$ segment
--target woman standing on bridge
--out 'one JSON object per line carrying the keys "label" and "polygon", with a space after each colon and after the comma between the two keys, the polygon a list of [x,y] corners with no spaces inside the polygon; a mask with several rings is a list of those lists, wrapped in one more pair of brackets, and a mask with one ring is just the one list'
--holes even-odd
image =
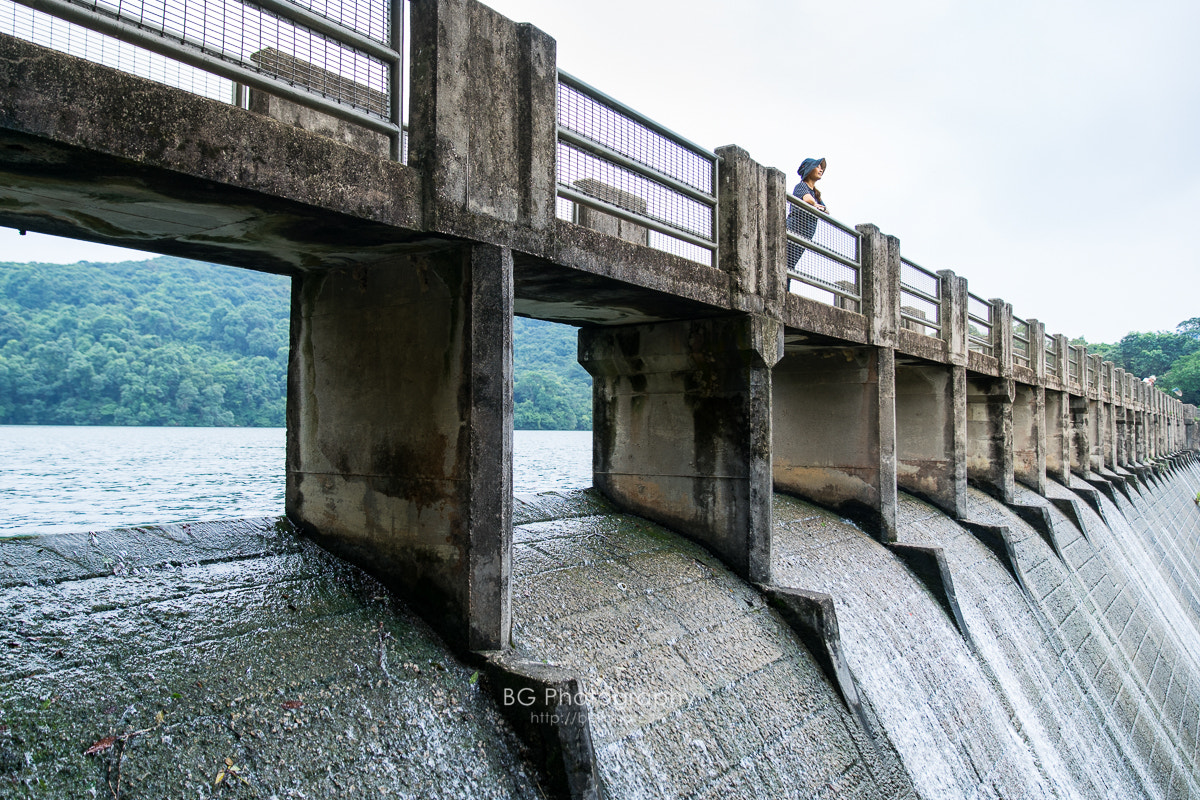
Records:
{"label": "woman standing on bridge", "polygon": [[[823,176],[826,166],[826,158],[806,158],[799,167],[798,172],[802,180],[793,189],[793,196],[823,212],[827,210],[822,200],[820,191],[816,188],[816,184]],[[787,230],[811,241],[816,231],[817,217],[791,203],[787,219]],[[787,246],[789,267],[795,267],[806,249],[790,240]]]}

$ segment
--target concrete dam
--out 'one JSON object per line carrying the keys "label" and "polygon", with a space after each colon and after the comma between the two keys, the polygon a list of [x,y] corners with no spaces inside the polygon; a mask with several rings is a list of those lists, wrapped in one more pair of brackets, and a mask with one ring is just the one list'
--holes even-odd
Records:
{"label": "concrete dam", "polygon": [[[84,0],[29,0],[29,26],[0,36],[0,225],[291,275],[286,517],[11,539],[0,544],[0,784],[11,797],[559,797],[1200,798],[1199,470],[1197,413],[1006,304],[974,295],[961,275],[923,269],[875,225],[849,226],[789,199],[782,175],[734,145],[708,152],[556,67],[555,41],[472,0],[398,1],[362,18],[284,1],[243,5],[244,43],[217,25],[177,30],[172,18]],[[543,318],[579,327],[579,359],[594,379],[593,489],[528,496],[512,494],[512,316]],[[102,36],[228,82],[218,98],[78,58],[69,43]],[[785,223],[794,212],[811,218],[798,234]]]}

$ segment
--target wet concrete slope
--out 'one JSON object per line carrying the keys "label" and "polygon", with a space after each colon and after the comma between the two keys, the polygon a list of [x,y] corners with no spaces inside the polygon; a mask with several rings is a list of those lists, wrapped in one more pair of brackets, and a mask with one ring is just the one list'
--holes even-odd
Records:
{"label": "wet concrete slope", "polygon": [[525,655],[565,665],[579,673],[590,695],[594,743],[601,778],[611,798],[902,798],[917,797],[888,742],[873,743],[847,709],[811,655],[755,589],[734,576],[707,551],[654,524],[614,512],[590,493],[567,497],[542,496],[517,503],[514,538],[514,646]]}
{"label": "wet concrete slope", "polygon": [[896,554],[833,515],[791,498],[776,497],[776,566],[778,581],[834,595],[847,661],[887,738],[898,750],[921,798],[1008,797],[1166,798],[1199,796],[1200,652],[1193,554],[1200,534],[1196,469],[1179,469],[1128,498],[1118,490],[1100,492],[1075,477],[1070,487],[1052,484],[1045,499],[1019,486],[1014,499],[1019,511],[971,489],[966,518],[997,534],[983,537],[913,497],[901,496],[900,541],[941,548],[965,631],[959,631],[944,605]]}
{"label": "wet concrete slope", "polygon": [[[269,520],[234,523],[212,523],[10,540],[0,546],[0,796],[48,798],[148,798],[229,796],[285,797],[538,798],[539,791],[520,759],[516,741],[472,676],[423,625],[360,571],[343,564]],[[99,742],[99,753],[84,754]]]}

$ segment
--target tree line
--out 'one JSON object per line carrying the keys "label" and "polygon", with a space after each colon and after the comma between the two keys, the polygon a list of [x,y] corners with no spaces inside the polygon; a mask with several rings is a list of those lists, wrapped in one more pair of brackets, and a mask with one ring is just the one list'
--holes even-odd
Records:
{"label": "tree line", "polygon": [[[147,261],[64,265],[0,263],[0,424],[222,426],[284,426],[291,282],[286,277],[161,256]],[[576,361],[576,329],[543,321],[514,319],[514,427],[537,430],[588,430],[591,426],[591,379]],[[1113,345],[1073,339],[1136,376],[1157,376],[1156,387],[1188,403],[1200,405],[1200,316],[1181,322],[1174,331],[1132,332]]]}
{"label": "tree line", "polygon": [[1179,322],[1174,331],[1142,332],[1131,332],[1114,344],[1092,344],[1081,338],[1072,340],[1072,344],[1086,344],[1089,353],[1100,354],[1103,359],[1141,378],[1155,377],[1155,387],[1186,403],[1200,406],[1200,316]]}
{"label": "tree line", "polygon": [[[147,261],[64,265],[0,262],[0,424],[216,426],[284,426],[291,282],[285,277],[162,256]],[[514,425],[519,429],[587,430],[591,424],[591,379],[575,360],[575,329],[534,320],[514,320]]]}

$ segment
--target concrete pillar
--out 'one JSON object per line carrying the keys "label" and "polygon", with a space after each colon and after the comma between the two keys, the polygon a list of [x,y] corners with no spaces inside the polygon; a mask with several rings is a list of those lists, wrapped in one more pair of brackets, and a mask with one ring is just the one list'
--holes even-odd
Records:
{"label": "concrete pillar", "polygon": [[884,542],[896,541],[896,456],[895,351],[889,348],[852,348],[814,347],[787,351],[773,371],[773,470],[776,489],[796,494],[858,522]]}
{"label": "concrete pillar", "polygon": [[1197,418],[1198,414],[1197,406],[1188,404],[1182,406],[1185,430],[1185,447],[1190,450],[1196,451],[1200,451],[1200,423]]}
{"label": "concrete pillar", "polygon": [[1124,369],[1114,366],[1113,373],[1113,396],[1114,422],[1113,430],[1114,440],[1114,467],[1125,467],[1128,462],[1129,433],[1127,419],[1127,377]]}
{"label": "concrete pillar", "polygon": [[718,227],[720,246],[717,256],[717,266],[728,274],[735,307],[747,312],[779,318],[787,289],[786,236],[787,194],[785,175],[777,169],[763,167],[751,159],[745,150],[733,145],[716,149],[720,161],[718,172]]}
{"label": "concrete pillar", "polygon": [[1062,484],[1068,484],[1071,472],[1071,453],[1073,433],[1070,412],[1070,395],[1065,392],[1046,390],[1044,394],[1046,413],[1046,471],[1048,477]]}
{"label": "concrete pillar", "polygon": [[900,488],[927,499],[957,519],[963,517],[966,511],[967,463],[966,456],[966,371],[964,367],[927,364],[898,364],[896,370],[897,480]]}
{"label": "concrete pillar", "polygon": [[970,482],[1003,502],[1009,503],[1013,501],[1014,461],[1013,408],[1015,397],[1015,386],[1012,378],[993,378],[988,376],[966,375],[966,444],[967,474]]}
{"label": "concrete pillar", "polygon": [[1089,425],[1087,469],[1093,472],[1099,472],[1104,466],[1105,431],[1107,426],[1106,413],[1102,388],[1102,365],[1100,357],[1081,350],[1084,360],[1083,378],[1085,382],[1084,393],[1088,400],[1089,415],[1088,420]]}
{"label": "concrete pillar", "polygon": [[1015,383],[1012,407],[1013,467],[1015,480],[1044,496],[1047,489],[1047,454],[1048,450],[1046,392],[1042,386]]}
{"label": "concrete pillar", "polygon": [[943,336],[948,345],[949,365],[896,360],[896,472],[899,487],[928,500],[958,519],[965,515],[967,476],[967,413],[966,364],[967,358],[966,281],[950,271],[938,272],[941,284]]}
{"label": "concrete pillar", "polygon": [[1044,496],[1047,490],[1046,467],[1048,439],[1046,429],[1046,392],[1043,385],[1046,373],[1046,354],[1044,346],[1044,326],[1034,318],[1027,321],[1030,340],[1029,365],[1035,376],[1035,385],[1015,382],[1012,409],[1013,460],[1014,480],[1033,489]]}
{"label": "concrete pillar", "polygon": [[1013,403],[1015,399],[1015,387],[1012,378],[1012,308],[1001,299],[992,299],[993,352],[1000,374],[1000,378],[970,374],[966,376],[966,452],[968,481],[1005,503],[1012,502],[1014,481]]}
{"label": "concrete pillar", "polygon": [[525,249],[542,247],[554,230],[556,195],[556,107],[557,85],[556,45],[553,39],[531,25],[515,23],[475,0],[413,0],[411,8],[411,42],[409,163],[422,173],[426,228]]}
{"label": "concrete pillar", "polygon": [[770,584],[772,396],[770,372],[782,353],[782,329],[777,322],[755,315],[666,323],[581,329],[579,339],[579,361],[593,377],[593,485],[619,506],[678,530],[708,547],[744,578]]}
{"label": "concrete pillar", "polygon": [[307,536],[363,567],[396,590],[455,647],[474,649],[506,648],[510,639],[513,256],[506,248],[462,245],[376,265],[309,273],[297,278],[293,291],[291,355],[289,367],[286,511]]}

